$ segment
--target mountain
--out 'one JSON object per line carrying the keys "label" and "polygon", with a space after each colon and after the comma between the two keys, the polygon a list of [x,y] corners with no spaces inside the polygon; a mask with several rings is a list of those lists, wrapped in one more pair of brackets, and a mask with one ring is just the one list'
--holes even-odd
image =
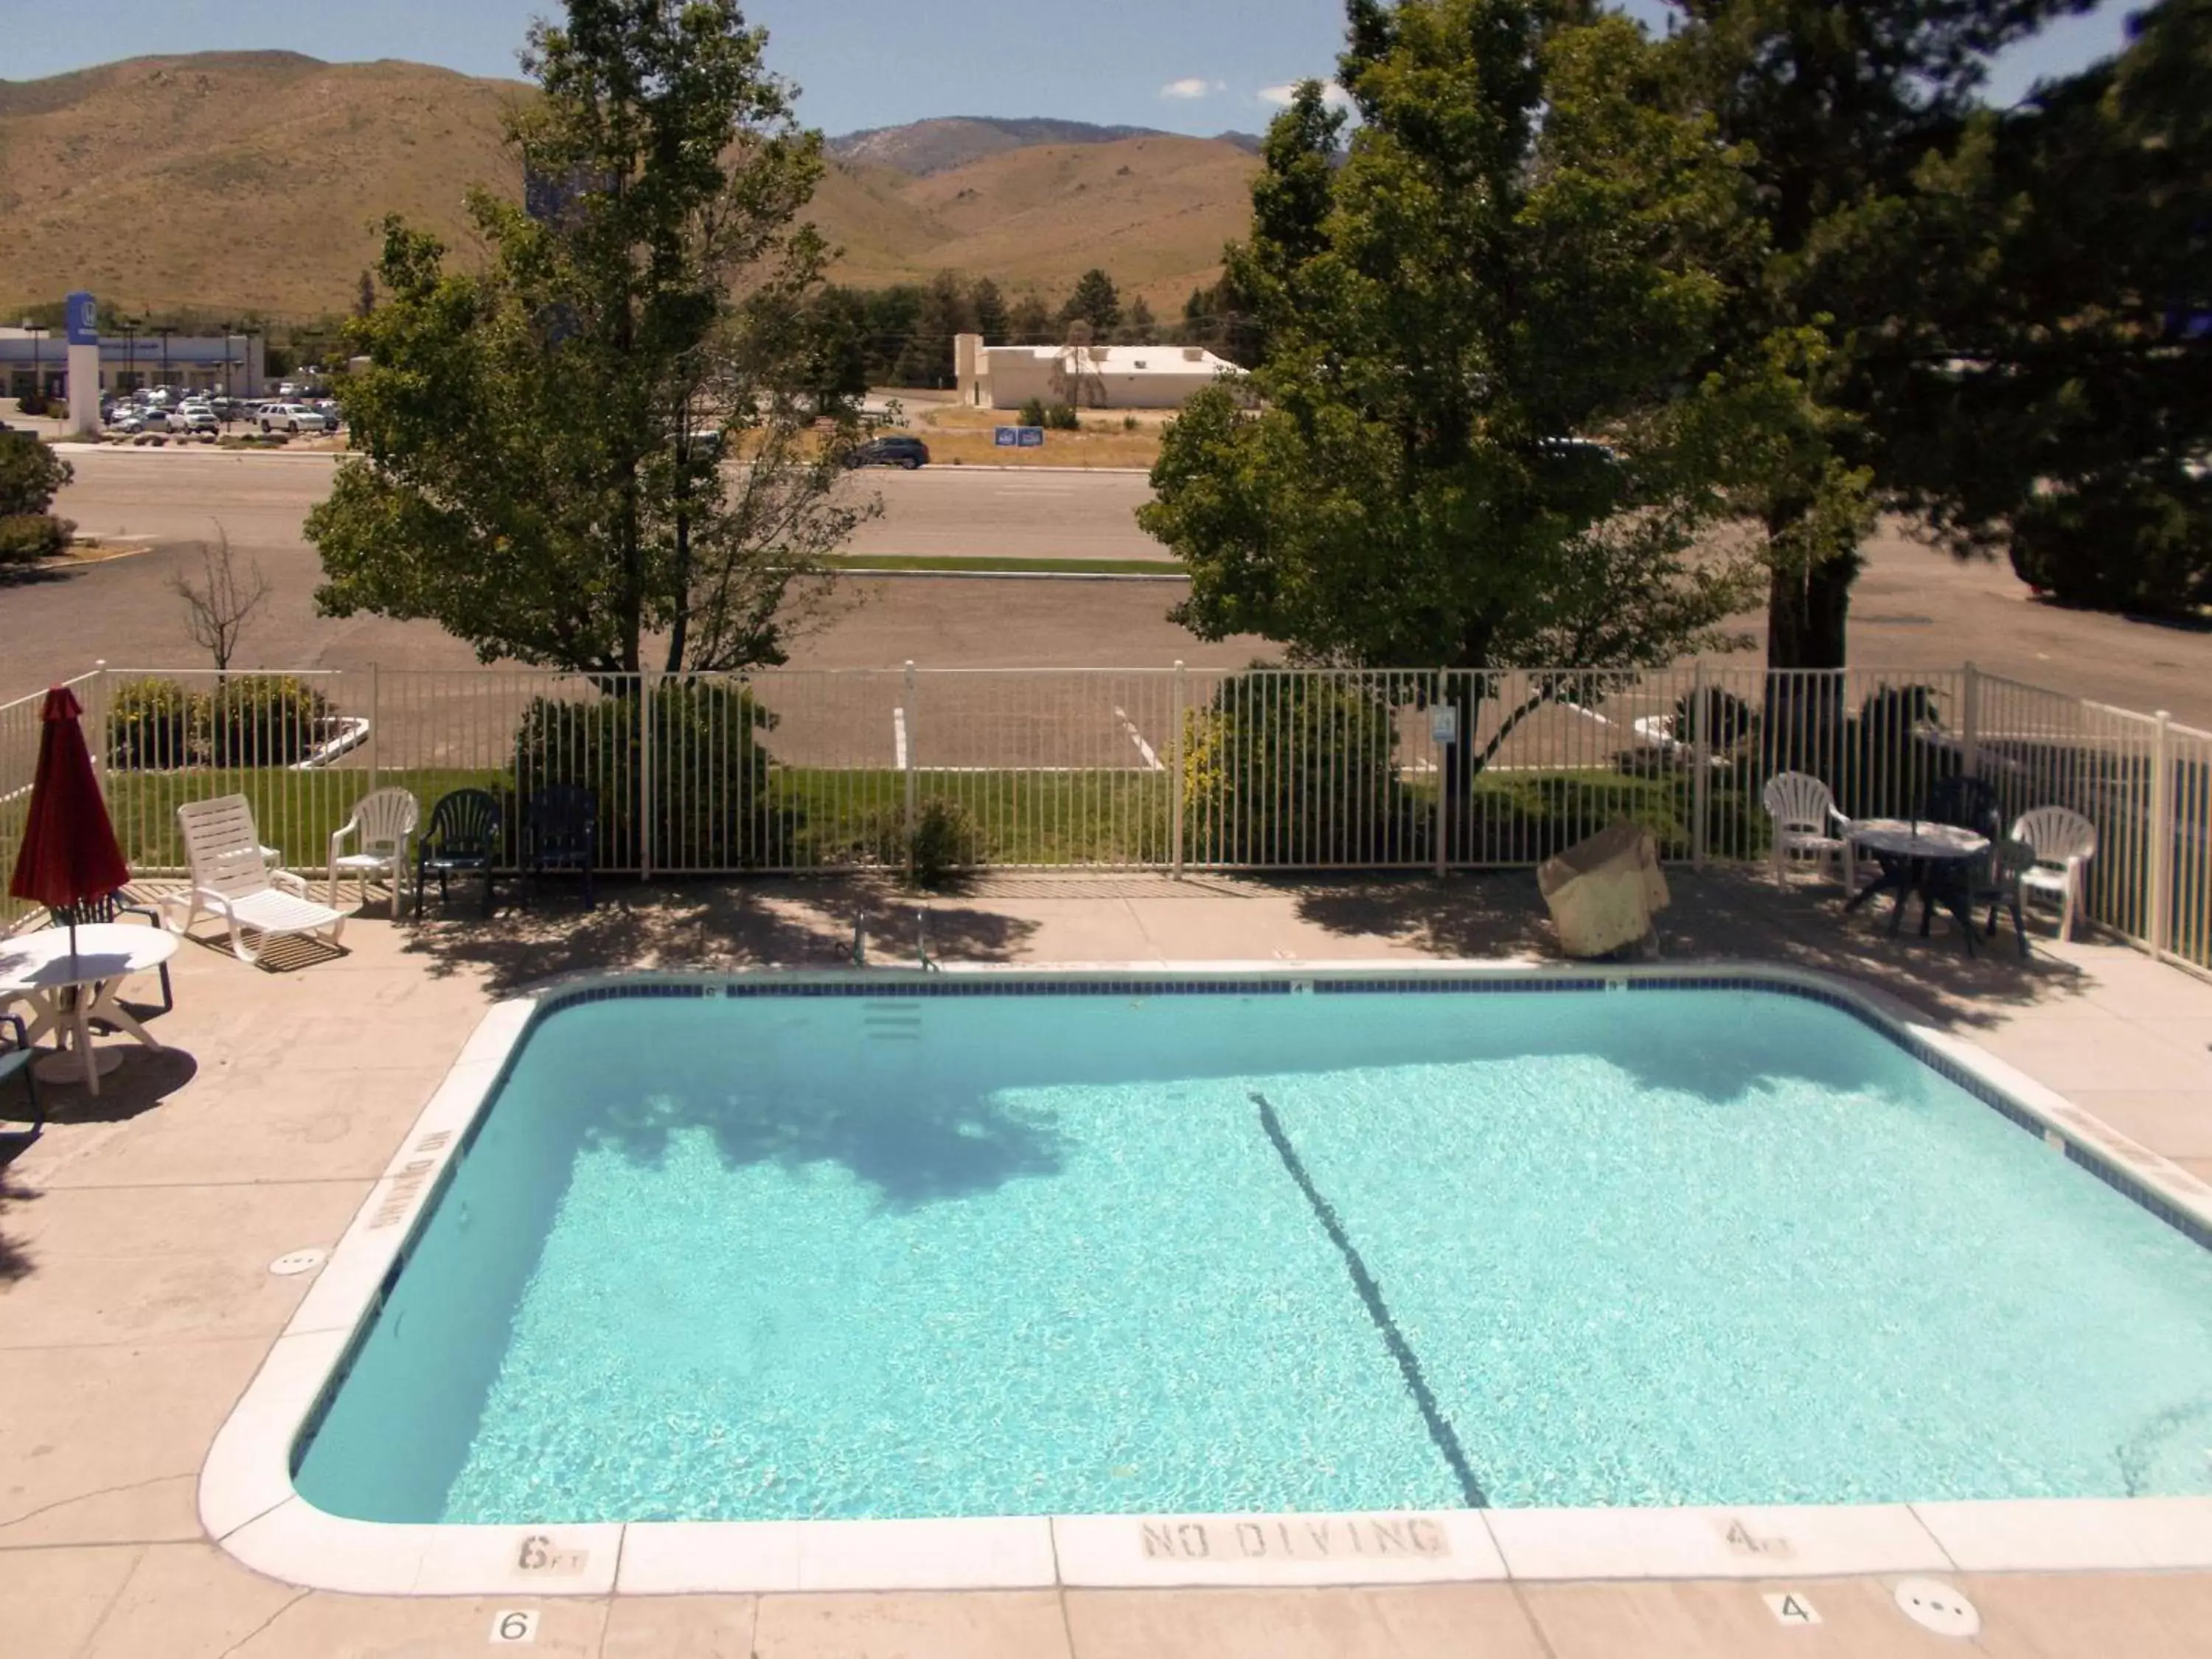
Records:
{"label": "mountain", "polygon": [[1149,128],[1107,126],[1049,118],[941,118],[892,127],[865,130],[828,140],[829,153],[841,160],[891,169],[921,179],[957,169],[996,155],[1037,144],[1073,145],[1109,143],[1155,134]]}
{"label": "mountain", "polygon": [[[138,58],[38,81],[0,84],[0,317],[82,286],[125,309],[310,317],[347,309],[362,270],[376,262],[381,217],[394,211],[467,250],[463,195],[474,184],[519,195],[519,167],[501,143],[501,117],[530,88],[400,61],[339,64],[271,52]],[[833,275],[856,284],[920,282],[945,269],[1058,297],[1094,264],[1163,310],[1218,275],[1220,248],[1248,223],[1254,158],[1241,135],[1205,139],[1055,120],[959,118],[854,133],[830,142],[833,160],[808,213],[842,255]]]}

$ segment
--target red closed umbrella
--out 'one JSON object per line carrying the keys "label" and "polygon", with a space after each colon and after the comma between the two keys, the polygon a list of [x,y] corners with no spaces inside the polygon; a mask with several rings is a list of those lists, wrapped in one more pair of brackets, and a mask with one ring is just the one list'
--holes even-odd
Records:
{"label": "red closed umbrella", "polygon": [[112,893],[130,879],[130,872],[115,837],[80,724],[82,707],[66,686],[51,687],[42,709],[41,744],[23,837],[9,890],[12,896],[37,902],[54,910],[69,909]]}

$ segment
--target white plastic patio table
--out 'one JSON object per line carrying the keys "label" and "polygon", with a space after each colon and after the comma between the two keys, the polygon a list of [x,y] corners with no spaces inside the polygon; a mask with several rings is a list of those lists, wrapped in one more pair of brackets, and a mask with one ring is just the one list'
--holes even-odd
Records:
{"label": "white plastic patio table", "polygon": [[1929,822],[1869,819],[1853,823],[1848,835],[1854,845],[1905,862],[1893,873],[1887,872],[1856,894],[1846,908],[1855,909],[1883,891],[1896,891],[1899,899],[1891,920],[1891,933],[1898,931],[1907,896],[1918,891],[1927,902],[1931,872],[1940,865],[1971,860],[1988,851],[1989,839],[1964,827]]}
{"label": "white plastic patio table", "polygon": [[35,1011],[29,1031],[33,1042],[53,1032],[64,1051],[39,1063],[39,1076],[58,1080],[79,1067],[88,1090],[97,1096],[100,1074],[120,1062],[112,1052],[104,1056],[92,1046],[90,1024],[103,1020],[151,1048],[162,1047],[118,1000],[118,988],[127,977],[157,968],[177,953],[180,940],[165,929],[125,924],[89,924],[76,928],[74,951],[70,928],[56,927],[0,941],[0,1000],[21,997]]}

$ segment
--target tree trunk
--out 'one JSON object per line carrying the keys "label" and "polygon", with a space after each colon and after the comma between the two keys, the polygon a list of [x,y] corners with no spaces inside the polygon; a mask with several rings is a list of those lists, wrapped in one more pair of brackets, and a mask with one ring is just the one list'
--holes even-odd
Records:
{"label": "tree trunk", "polygon": [[1804,770],[1840,788],[1836,773],[1843,750],[1848,611],[1851,587],[1864,562],[1856,551],[1799,568],[1776,568],[1771,577],[1765,747],[1769,771]]}

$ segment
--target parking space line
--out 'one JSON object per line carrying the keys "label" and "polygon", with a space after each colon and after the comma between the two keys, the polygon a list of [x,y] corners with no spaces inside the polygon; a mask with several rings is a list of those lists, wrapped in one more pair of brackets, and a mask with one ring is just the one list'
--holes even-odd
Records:
{"label": "parking space line", "polygon": [[1138,750],[1147,769],[1155,772],[1166,770],[1152,745],[1148,743],[1121,707],[1115,707],[1113,711]]}

